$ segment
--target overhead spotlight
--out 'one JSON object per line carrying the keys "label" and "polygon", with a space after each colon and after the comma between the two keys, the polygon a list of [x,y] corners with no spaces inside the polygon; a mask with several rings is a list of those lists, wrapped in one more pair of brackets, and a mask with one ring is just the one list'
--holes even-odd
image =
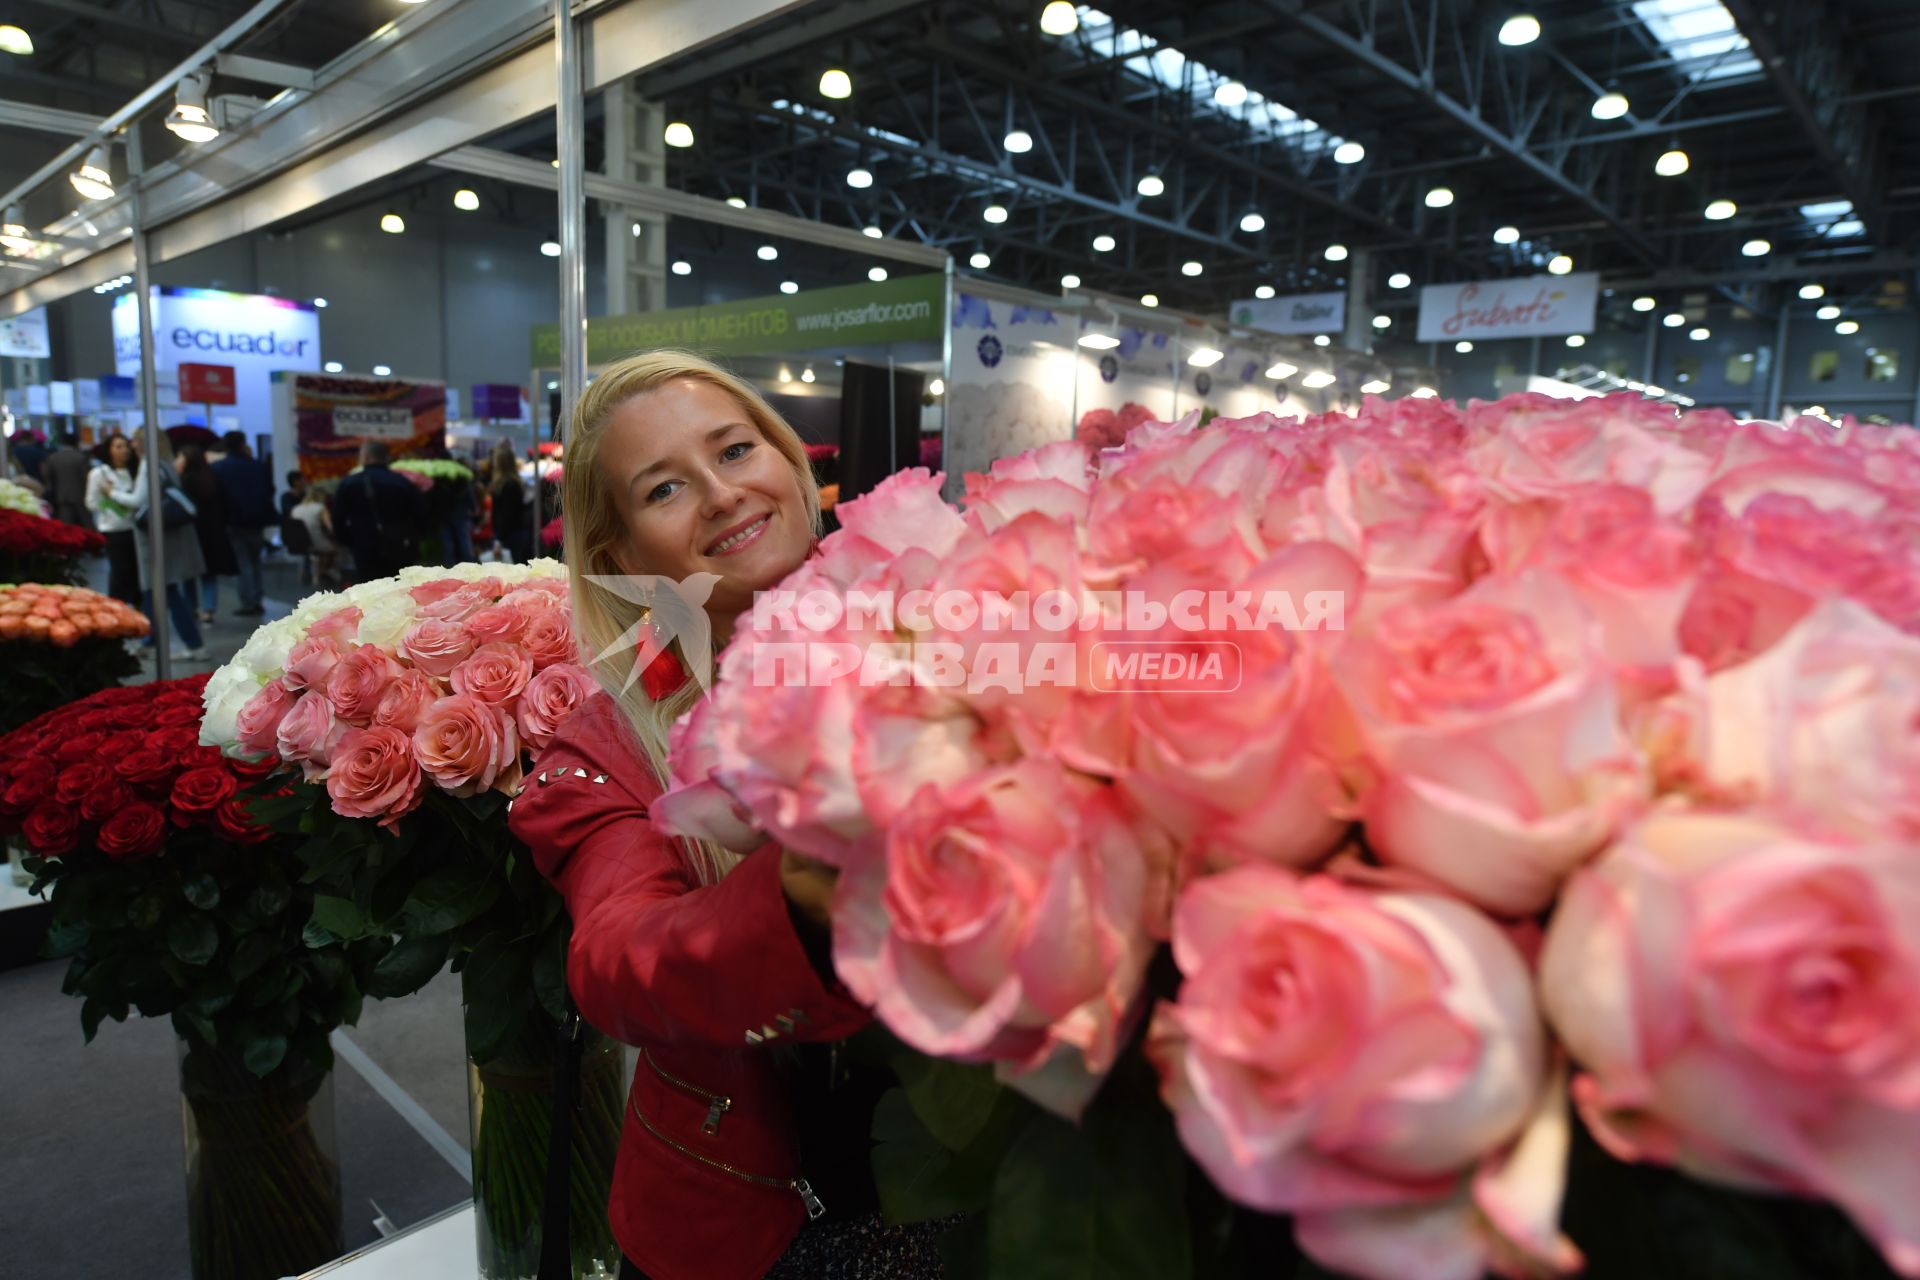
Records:
{"label": "overhead spotlight", "polygon": [[1342,262],[1348,259],[1349,253],[1348,248],[1343,244],[1336,243],[1328,246],[1324,252],[1325,259],[1330,262]]}
{"label": "overhead spotlight", "polygon": [[782,294],[789,295],[796,294],[799,290],[797,282],[788,280],[780,282],[779,289]]}
{"label": "overhead spotlight", "polygon": [[331,374],[338,374],[344,371],[344,367],[339,361],[326,361],[323,366],[324,371]]}
{"label": "overhead spotlight", "polygon": [[1262,300],[1267,300],[1273,298],[1276,293],[1275,287],[1269,285],[1263,284],[1256,287],[1255,291],[1255,298]]}
{"label": "overhead spotlight", "polygon": [[1842,307],[1832,304],[1827,304],[1817,309],[1816,316],[1822,320],[1834,320],[1839,318],[1842,313]]}
{"label": "overhead spotlight", "polygon": [[1003,139],[1003,149],[1012,154],[1025,154],[1033,149],[1033,140],[1030,134],[1024,130],[1016,129],[1007,133]]}
{"label": "overhead spotlight", "polygon": [[1684,326],[1687,322],[1684,314],[1676,312],[1667,314],[1662,321],[1664,327],[1675,328]]}
{"label": "overhead spotlight", "polygon": [[1628,98],[1619,92],[1608,92],[1596,98],[1590,109],[1593,118],[1601,120],[1613,120],[1623,117],[1629,112],[1630,106]]}
{"label": "overhead spotlight", "polygon": [[1266,222],[1264,215],[1257,211],[1249,211],[1240,217],[1239,226],[1241,231],[1251,234],[1256,233],[1264,229]]}
{"label": "overhead spotlight", "polygon": [[691,274],[693,269],[691,263],[685,260],[675,260],[671,265],[670,269],[674,275],[687,276]]}
{"label": "overhead spotlight", "polygon": [[0,246],[13,253],[22,254],[30,252],[37,242],[30,236],[23,207],[17,204],[7,208],[0,220]]}
{"label": "overhead spotlight", "polygon": [[1532,43],[1538,39],[1541,34],[1541,24],[1532,14],[1519,14],[1508,18],[1499,29],[1498,36],[1499,44],[1510,47],[1521,47]]}
{"label": "overhead spotlight", "polygon": [[1798,295],[1801,300],[1816,300],[1826,295],[1824,286],[1818,283],[1808,283],[1799,288]]}
{"label": "overhead spotlight", "polygon": [[1331,385],[1338,380],[1336,375],[1329,371],[1323,370],[1316,370],[1307,374],[1302,380],[1302,386],[1311,389],[1320,389]]}
{"label": "overhead spotlight", "polygon": [[1287,379],[1297,372],[1297,366],[1283,360],[1278,360],[1266,369],[1265,376],[1276,381]]}
{"label": "overhead spotlight", "polygon": [[1068,0],[1051,0],[1042,10],[1039,21],[1040,28],[1044,33],[1055,36],[1066,36],[1078,29],[1079,21],[1076,6]]}
{"label": "overhead spotlight", "polygon": [[1334,149],[1332,155],[1335,162],[1342,165],[1350,165],[1358,163],[1365,158],[1366,150],[1362,143],[1350,140],[1342,143]]}
{"label": "overhead spotlight", "polygon": [[1474,343],[1468,340],[1462,340],[1455,343],[1454,349],[1457,353],[1464,354],[1471,353],[1474,349]]}
{"label": "overhead spotlight", "polygon": [[382,377],[386,377],[391,375],[392,371],[390,366],[383,364],[374,364],[371,371],[375,376]]}
{"label": "overhead spotlight", "polygon": [[1404,289],[1411,286],[1411,276],[1404,272],[1396,272],[1389,277],[1387,282],[1389,287],[1395,289]]}
{"label": "overhead spotlight", "polygon": [[211,77],[204,71],[190,74],[182,78],[176,87],[176,105],[165,119],[164,126],[182,140],[194,144],[205,142],[219,136],[220,130],[213,122],[207,108],[206,97]]}
{"label": "overhead spotlight", "polygon": [[1082,335],[1078,340],[1078,345],[1095,350],[1109,350],[1119,346],[1121,341],[1118,337],[1108,334],[1091,332]]}
{"label": "overhead spotlight", "polygon": [[1234,108],[1244,105],[1248,98],[1248,90],[1244,83],[1234,80],[1227,80],[1218,85],[1214,91],[1214,100],[1217,105],[1226,108]]}
{"label": "overhead spotlight", "polygon": [[870,188],[874,181],[873,175],[867,168],[854,168],[847,173],[846,182],[848,186],[858,189]]}
{"label": "overhead spotlight", "polygon": [[1657,305],[1656,299],[1650,296],[1642,295],[1634,299],[1631,305],[1633,310],[1637,312],[1648,312],[1654,310]]}
{"label": "overhead spotlight", "polygon": [[969,257],[969,266],[976,270],[987,270],[991,265],[991,258],[986,252],[976,251]]}
{"label": "overhead spotlight", "polygon": [[1665,177],[1678,176],[1688,171],[1691,162],[1685,150],[1674,148],[1663,153],[1656,161],[1654,169],[1657,175]]}
{"label": "overhead spotlight", "polygon": [[777,260],[779,253],[777,247],[770,244],[758,246],[756,254],[760,261],[772,261]]}
{"label": "overhead spotlight", "polygon": [[821,96],[836,100],[849,98],[853,91],[850,77],[846,71],[836,68],[831,68],[822,73],[818,87]]}
{"label": "overhead spotlight", "polygon": [[1691,340],[1698,341],[1704,341],[1711,337],[1711,331],[1707,327],[1702,326],[1691,329],[1688,335]]}
{"label": "overhead spotlight", "polygon": [[984,220],[991,224],[1001,224],[1007,222],[1009,215],[1007,210],[1004,206],[997,204],[990,204],[983,211],[982,215]]}
{"label": "overhead spotlight", "polygon": [[1184,276],[1191,277],[1196,277],[1202,274],[1204,269],[1203,264],[1196,260],[1186,260],[1181,267],[1181,271]]}
{"label": "overhead spotlight", "polygon": [[1160,305],[1160,301],[1157,295],[1152,293],[1147,293],[1140,296],[1140,302],[1142,306],[1150,308],[1155,308]]}
{"label": "overhead spotlight", "polygon": [[1437,209],[1451,206],[1454,202],[1455,197],[1451,188],[1444,186],[1437,186],[1426,191],[1424,202],[1427,207]]}
{"label": "overhead spotlight", "polygon": [[633,221],[630,226],[631,236],[634,238],[640,238],[643,233],[643,225],[638,221]]}
{"label": "overhead spotlight", "polygon": [[1421,385],[1415,388],[1410,394],[1411,398],[1436,398],[1438,394],[1437,390],[1433,387]]}
{"label": "overhead spotlight", "polygon": [[1574,264],[1571,256],[1564,254],[1557,254],[1550,261],[1547,268],[1550,273],[1556,275],[1565,275],[1571,273]]}
{"label": "overhead spotlight", "polygon": [[1082,281],[1078,274],[1068,273],[1061,277],[1061,288],[1069,290],[1081,288]]}
{"label": "overhead spotlight", "polygon": [[1586,339],[1583,335],[1577,334],[1566,336],[1565,345],[1571,348],[1578,348],[1583,347],[1586,343]]}
{"label": "overhead spotlight", "polygon": [[790,368],[785,365],[779,367],[778,376],[779,381],[785,383],[793,380]]}
{"label": "overhead spotlight", "polygon": [[11,24],[0,24],[0,51],[23,57],[31,56],[35,50],[30,34],[19,26]]}
{"label": "overhead spotlight", "polygon": [[464,188],[455,191],[452,202],[456,208],[463,211],[477,211],[481,205],[477,193],[470,189]]}
{"label": "overhead spotlight", "polygon": [[945,384],[943,379],[936,377],[929,382],[927,388],[929,394],[933,396],[938,397],[944,394]]}
{"label": "overhead spotlight", "polygon": [[1165,182],[1159,175],[1150,173],[1142,177],[1137,184],[1137,193],[1144,197],[1157,197],[1165,192]]}
{"label": "overhead spotlight", "polygon": [[1224,354],[1221,350],[1209,347],[1199,347],[1192,351],[1187,358],[1188,365],[1198,368],[1209,368],[1224,358]]}
{"label": "overhead spotlight", "polygon": [[1313,337],[1313,344],[1318,347],[1327,347],[1331,345],[1331,339],[1329,335],[1325,334],[1318,334]]}
{"label": "overhead spotlight", "polygon": [[1843,336],[1857,333],[1860,327],[1859,322],[1849,319],[1838,322],[1835,326],[1835,332]]}
{"label": "overhead spotlight", "polygon": [[747,202],[744,198],[737,196],[731,196],[726,198],[725,202],[729,207],[737,209],[743,209],[747,207]]}
{"label": "overhead spotlight", "polygon": [[404,218],[396,212],[389,210],[380,217],[379,226],[380,230],[389,234],[403,234],[407,228]]}
{"label": "overhead spotlight", "polygon": [[1374,378],[1362,384],[1360,390],[1365,394],[1380,395],[1391,389],[1391,383],[1385,379]]}
{"label": "overhead spotlight", "polygon": [[560,244],[553,240],[545,240],[540,246],[541,254],[548,257],[560,257],[562,250]]}
{"label": "overhead spotlight", "polygon": [[1762,238],[1754,238],[1744,243],[1741,251],[1743,256],[1750,257],[1758,257],[1767,255],[1771,250],[1772,246],[1769,240]]}
{"label": "overhead spotlight", "polygon": [[112,197],[115,191],[105,144],[99,144],[90,149],[80,166],[69,175],[70,184],[83,197],[93,200],[104,200]]}
{"label": "overhead spotlight", "polygon": [[663,143],[668,146],[683,149],[692,147],[695,142],[694,133],[690,125],[684,122],[676,121],[668,123],[663,132]]}
{"label": "overhead spotlight", "polygon": [[868,238],[879,239],[884,237],[884,232],[877,224],[869,224],[862,228],[862,234]]}
{"label": "overhead spotlight", "polygon": [[811,366],[809,365],[803,368],[801,375],[801,382],[810,384],[816,381],[816,376]]}
{"label": "overhead spotlight", "polygon": [[883,282],[889,278],[888,270],[881,266],[875,266],[870,268],[867,274],[870,281],[876,283]]}
{"label": "overhead spotlight", "polygon": [[1738,205],[1730,199],[1716,199],[1708,204],[1703,211],[1703,215],[1707,220],[1716,221],[1721,221],[1730,219],[1738,213]]}
{"label": "overhead spotlight", "polygon": [[1384,314],[1376,314],[1371,321],[1373,327],[1378,330],[1384,330],[1392,326],[1392,318]]}
{"label": "overhead spotlight", "polygon": [[1505,245],[1511,245],[1518,242],[1521,233],[1517,227],[1509,225],[1498,227],[1494,232],[1492,238],[1496,244]]}
{"label": "overhead spotlight", "polygon": [[326,309],[329,305],[328,299],[324,297],[315,297],[312,301],[312,305],[318,309]]}
{"label": "overhead spotlight", "polygon": [[1094,237],[1091,245],[1094,252],[1109,252],[1115,249],[1117,243],[1114,237],[1108,234],[1101,234]]}

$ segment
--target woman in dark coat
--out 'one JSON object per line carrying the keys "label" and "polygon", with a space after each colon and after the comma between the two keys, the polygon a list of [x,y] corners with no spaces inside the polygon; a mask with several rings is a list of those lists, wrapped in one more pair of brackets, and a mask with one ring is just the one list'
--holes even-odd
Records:
{"label": "woman in dark coat", "polygon": [[223,489],[209,463],[203,446],[190,444],[180,448],[182,486],[198,509],[195,526],[206,569],[200,580],[200,622],[213,622],[218,599],[217,576],[238,576],[238,563],[228,536],[228,507]]}

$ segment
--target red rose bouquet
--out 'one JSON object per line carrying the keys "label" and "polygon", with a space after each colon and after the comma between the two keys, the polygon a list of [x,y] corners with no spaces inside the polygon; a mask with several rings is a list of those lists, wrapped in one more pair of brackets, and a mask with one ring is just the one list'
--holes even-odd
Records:
{"label": "red rose bouquet", "polygon": [[103,552],[105,538],[93,530],[0,506],[0,581],[79,582],[83,579],[79,557]]}

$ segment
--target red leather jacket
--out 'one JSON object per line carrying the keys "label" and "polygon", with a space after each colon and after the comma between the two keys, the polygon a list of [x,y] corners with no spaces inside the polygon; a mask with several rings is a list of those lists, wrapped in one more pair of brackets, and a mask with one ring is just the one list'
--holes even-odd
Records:
{"label": "red leather jacket", "polygon": [[542,756],[510,811],[509,824],[565,898],[574,924],[567,980],[581,1014],[595,1029],[641,1048],[616,1164],[609,1212],[614,1235],[627,1255],[654,1280],[749,1280],[762,1276],[786,1248],[810,1212],[787,1089],[766,1051],[773,1043],[841,1040],[866,1024],[868,1012],[818,975],[797,933],[779,883],[779,849],[764,844],[717,884],[701,887],[677,847],[651,825],[646,806],[660,791],[619,708],[602,692],[575,713]]}

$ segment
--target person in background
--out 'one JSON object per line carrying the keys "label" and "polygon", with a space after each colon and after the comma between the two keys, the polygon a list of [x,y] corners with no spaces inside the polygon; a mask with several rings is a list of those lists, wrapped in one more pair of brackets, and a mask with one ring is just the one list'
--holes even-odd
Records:
{"label": "person in background", "polygon": [[238,616],[261,616],[264,612],[261,566],[266,527],[277,523],[270,473],[263,464],[253,457],[243,432],[234,429],[223,436],[226,456],[211,466],[224,495],[227,511],[227,537],[237,570],[240,605],[236,612]]}
{"label": "person in background", "polygon": [[130,439],[116,430],[97,451],[101,459],[88,474],[83,503],[95,519],[95,527],[105,537],[108,568],[108,595],[140,608],[139,565],[134,543],[136,537],[131,508],[113,499],[114,490],[133,490],[138,457]]}
{"label": "person in background", "polygon": [[288,518],[305,525],[311,546],[309,554],[314,585],[322,589],[333,589],[339,584],[338,557],[329,503],[332,495],[328,485],[303,485],[302,500],[289,511]]}
{"label": "person in background", "polygon": [[458,484],[443,513],[441,535],[444,565],[447,567],[474,560],[474,528],[478,515],[478,503],[473,479]]}
{"label": "person in background", "polygon": [[360,452],[361,470],[342,481],[333,503],[334,529],[354,559],[356,580],[363,581],[391,576],[416,560],[420,533],[428,519],[423,495],[412,483],[390,471],[391,449],[383,440],[365,440]]}
{"label": "person in background", "polygon": [[200,609],[198,617],[203,624],[214,621],[218,600],[218,576],[237,576],[238,566],[227,534],[230,513],[226,495],[207,458],[206,448],[191,443],[180,448],[177,461],[182,487],[196,506],[195,526],[205,567],[199,583]]}
{"label": "person in background", "polygon": [[304,501],[308,490],[307,482],[303,473],[296,469],[285,473],[285,489],[279,496],[279,506],[283,520],[292,516],[293,510]]}
{"label": "person in background", "polygon": [[161,593],[176,636],[170,655],[178,660],[203,661],[207,656],[194,612],[191,592],[193,584],[207,572],[194,525],[184,523],[163,531],[165,584],[154,584],[146,535],[148,508],[149,465],[154,468],[163,489],[184,497],[170,438],[163,431],[157,435],[157,459],[141,458],[130,489],[115,488],[111,499],[133,511],[133,524],[142,534],[134,539],[144,609],[152,616],[155,607],[154,596]]}
{"label": "person in background", "polygon": [[78,446],[77,435],[70,430],[59,435],[56,450],[41,463],[41,475],[54,518],[70,525],[91,528],[92,524],[85,501],[88,477],[93,467],[92,460]]}
{"label": "person in background", "polygon": [[494,541],[507,550],[517,564],[532,559],[530,519],[526,494],[519,473],[517,456],[509,443],[502,441],[495,448],[490,459],[492,475],[489,492],[492,499],[491,521]]}
{"label": "person in background", "polygon": [[41,472],[42,465],[48,456],[48,450],[33,434],[29,433],[19,437],[11,444],[10,449],[16,470],[39,485],[43,483]]}

